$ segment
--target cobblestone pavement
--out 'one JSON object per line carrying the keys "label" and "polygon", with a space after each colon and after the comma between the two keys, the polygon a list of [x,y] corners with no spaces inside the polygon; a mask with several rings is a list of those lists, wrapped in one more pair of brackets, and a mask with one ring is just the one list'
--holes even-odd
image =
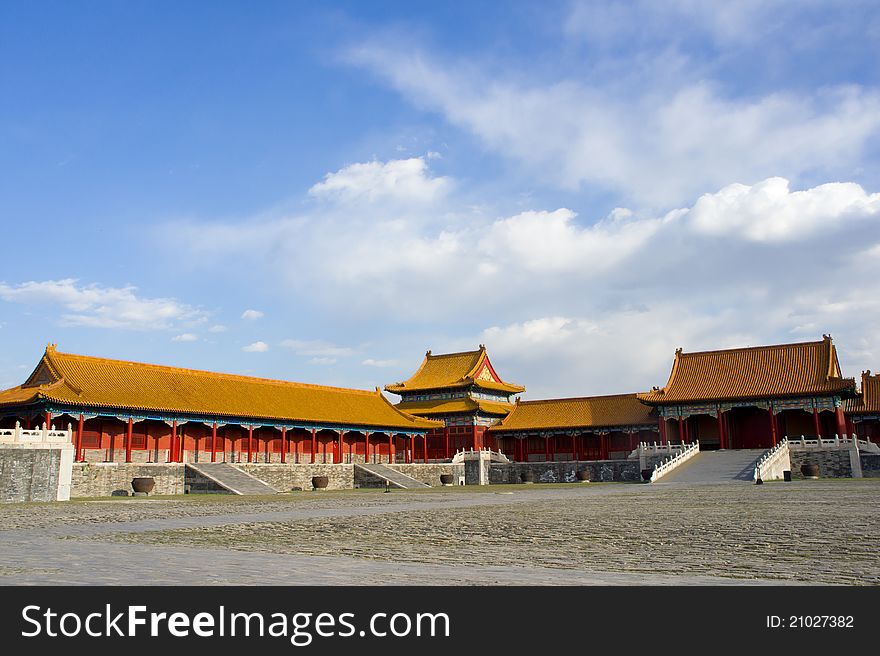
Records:
{"label": "cobblestone pavement", "polygon": [[355,491],[291,495],[280,498],[207,497],[178,499],[130,499],[52,504],[22,504],[0,507],[0,583],[11,584],[489,584],[719,584],[782,583],[880,584],[880,523],[877,518],[880,479],[807,481],[753,485],[624,484],[555,486],[544,485],[414,491]]}

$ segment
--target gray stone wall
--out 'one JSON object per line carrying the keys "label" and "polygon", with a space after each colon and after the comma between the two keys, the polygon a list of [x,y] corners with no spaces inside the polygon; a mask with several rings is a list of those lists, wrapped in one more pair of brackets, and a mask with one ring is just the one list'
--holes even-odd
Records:
{"label": "gray stone wall", "polygon": [[61,449],[36,448],[24,448],[14,445],[0,445],[0,502],[57,501],[59,481],[59,471],[62,456]]}
{"label": "gray stone wall", "polygon": [[792,446],[790,450],[791,470],[793,479],[804,479],[800,469],[803,464],[818,464],[820,469],[820,476],[832,478],[848,478],[853,476],[849,448],[803,449]]}
{"label": "gray stone wall", "polygon": [[185,477],[184,464],[156,464],[94,463],[73,463],[71,490],[70,497],[99,497],[110,496],[123,490],[130,494],[132,493],[131,480],[137,477],[153,477],[157,484],[151,494],[156,495],[184,494]]}
{"label": "gray stone wall", "polygon": [[490,471],[490,483],[497,484],[512,484],[521,482],[520,474],[528,470],[534,474],[536,482],[564,482],[573,477],[578,470],[586,470],[590,471],[590,480],[596,482],[639,482],[641,478],[638,460],[601,460],[603,461],[526,463],[492,464]]}
{"label": "gray stone wall", "polygon": [[428,464],[394,464],[389,467],[393,469],[429,485],[434,486],[440,486],[440,474],[464,475],[463,464],[439,463],[430,463]]}
{"label": "gray stone wall", "polygon": [[880,477],[880,454],[872,454],[861,452],[860,455],[860,459],[863,477]]}
{"label": "gray stone wall", "polygon": [[300,464],[236,463],[237,467],[263,481],[280,492],[287,492],[297,488],[308,491],[312,490],[311,477],[316,476],[329,476],[328,489],[352,489],[354,485],[354,465],[348,464]]}

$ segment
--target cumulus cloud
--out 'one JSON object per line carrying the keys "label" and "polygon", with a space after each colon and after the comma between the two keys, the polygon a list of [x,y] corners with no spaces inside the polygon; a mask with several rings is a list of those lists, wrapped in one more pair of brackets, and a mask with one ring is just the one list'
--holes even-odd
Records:
{"label": "cumulus cloud", "polygon": [[247,309],[242,313],[241,318],[247,320],[254,320],[264,317],[264,312],[252,309]]}
{"label": "cumulus cloud", "polygon": [[265,352],[269,350],[269,345],[262,341],[257,341],[245,346],[241,349],[246,352]]}
{"label": "cumulus cloud", "polygon": [[732,184],[717,192],[701,196],[689,212],[689,222],[698,230],[707,234],[749,238],[756,241],[775,241],[802,240],[822,231],[835,230],[839,223],[876,218],[880,217],[880,193],[869,194],[859,185],[852,183],[828,183],[807,190],[790,192],[788,179],[774,177],[753,185]]}
{"label": "cumulus cloud", "polygon": [[[490,207],[476,208],[452,193],[429,209],[412,209],[414,220],[389,220],[381,203],[350,212],[345,201],[330,202],[304,215],[223,225],[219,238],[210,224],[189,227],[210,244],[211,253],[236,252],[240,243],[263,243],[271,257],[259,257],[267,283],[284,285],[278,296],[348,318],[356,315],[359,337],[384,350],[407,348],[418,354],[442,341],[455,350],[482,342],[510,365],[510,379],[529,385],[529,393],[558,394],[635,391],[665,382],[672,352],[679,345],[691,350],[817,338],[830,331],[839,339],[844,366],[863,366],[878,353],[880,307],[864,299],[880,298],[880,252],[878,196],[853,183],[830,183],[799,189],[777,176],[750,184],[725,185],[678,208],[659,213],[619,207],[600,217],[583,216],[570,208],[530,209],[507,215],[496,215]],[[360,350],[323,340],[287,339],[278,345],[323,366],[337,363]],[[368,367],[395,366],[395,361],[366,358],[357,361]],[[395,327],[386,338],[375,326]],[[195,258],[207,266],[217,258]]]}
{"label": "cumulus cloud", "polygon": [[191,342],[199,340],[196,334],[190,333],[183,333],[173,337],[171,341],[178,342]]}
{"label": "cumulus cloud", "polygon": [[97,284],[80,284],[78,280],[71,279],[32,281],[16,284],[0,283],[0,299],[32,306],[48,306],[58,309],[62,325],[139,330],[165,330],[177,325],[203,322],[207,313],[172,298],[145,298],[138,295],[136,286],[108,287]]}
{"label": "cumulus cloud", "polygon": [[376,161],[352,164],[332,173],[328,173],[323,181],[316,184],[309,190],[309,194],[317,198],[328,198],[335,201],[354,202],[398,201],[421,202],[431,202],[446,193],[451,183],[450,179],[443,177],[433,177],[429,175],[426,160],[420,157],[400,160]]}
{"label": "cumulus cloud", "polygon": [[513,160],[542,183],[570,189],[592,186],[615,192],[628,201],[655,206],[681,203],[708,189],[717,189],[735,180],[751,181],[781,174],[791,179],[821,171],[828,175],[852,172],[852,163],[859,160],[867,142],[880,131],[880,92],[854,85],[820,88],[809,92],[775,91],[748,97],[733,96],[711,79],[665,78],[663,87],[643,81],[620,88],[616,82],[594,83],[582,77],[532,80],[516,71],[492,73],[473,64],[453,61],[381,42],[350,49],[348,61],[374,72],[417,106],[440,112],[448,122],[467,131],[495,152]]}

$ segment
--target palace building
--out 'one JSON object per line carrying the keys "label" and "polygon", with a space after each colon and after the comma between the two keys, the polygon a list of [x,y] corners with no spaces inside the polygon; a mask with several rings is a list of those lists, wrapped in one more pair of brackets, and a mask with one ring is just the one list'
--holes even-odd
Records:
{"label": "palace building", "polygon": [[661,441],[688,443],[699,440],[701,449],[772,448],[784,435],[822,437],[850,434],[844,414],[844,402],[856,395],[855,379],[842,377],[836,349],[830,336],[825,335],[822,341],[688,353],[677,349],[667,385],[637,396],[641,401],[658,409]]}
{"label": "palace building", "polygon": [[423,460],[448,458],[460,449],[498,448],[496,442],[486,431],[515,409],[509,398],[514,394],[524,392],[524,387],[503,381],[490,362],[484,344],[474,351],[437,355],[428,350],[420,367],[408,380],[385,386],[387,391],[401,396],[402,400],[396,407],[401,411],[417,416],[441,421],[443,425],[428,433]]}
{"label": "palace building", "polygon": [[854,379],[842,376],[834,343],[827,334],[821,341],[687,353],[678,348],[666,386],[642,393],[536,400],[511,399],[526,389],[500,378],[483,345],[473,351],[434,355],[429,350],[419,368],[407,381],[386,385],[385,390],[402,398],[395,406],[380,392],[340,388],[187,369],[63,353],[50,344],[26,382],[0,393],[0,429],[72,426],[76,461],[151,463],[411,463],[448,462],[457,451],[490,448],[515,461],[585,461],[627,458],[640,442],[683,443],[699,442],[702,450],[771,448],[785,436],[814,438],[853,435],[875,442],[880,436],[880,376],[864,372],[859,390]]}
{"label": "palace building", "polygon": [[246,462],[341,463],[374,460],[413,462],[416,441],[441,424],[399,411],[378,390],[365,391],[225,374],[62,353],[50,344],[33,372],[22,385],[0,392],[0,428],[9,428],[19,422],[26,428],[42,424],[74,427],[75,459],[120,462]]}

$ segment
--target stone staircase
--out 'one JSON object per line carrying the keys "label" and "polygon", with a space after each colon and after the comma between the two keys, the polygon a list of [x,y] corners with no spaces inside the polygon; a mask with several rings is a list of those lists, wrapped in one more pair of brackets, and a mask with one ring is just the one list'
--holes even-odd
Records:
{"label": "stone staircase", "polygon": [[233,494],[240,495],[267,495],[278,494],[278,491],[259,479],[230,464],[222,463],[187,463],[186,467],[194,473],[207,480],[206,488],[210,489],[212,483],[216,486]]}
{"label": "stone staircase", "polygon": [[425,483],[382,464],[365,464],[357,463],[355,465],[356,475],[359,470],[385,481],[393,487],[405,489],[412,489],[427,488],[432,487]]}
{"label": "stone staircase", "polygon": [[727,482],[744,482],[753,483],[754,471],[757,460],[765,453],[767,449],[743,449],[734,450],[702,451],[662,478],[659,483],[704,483]]}

